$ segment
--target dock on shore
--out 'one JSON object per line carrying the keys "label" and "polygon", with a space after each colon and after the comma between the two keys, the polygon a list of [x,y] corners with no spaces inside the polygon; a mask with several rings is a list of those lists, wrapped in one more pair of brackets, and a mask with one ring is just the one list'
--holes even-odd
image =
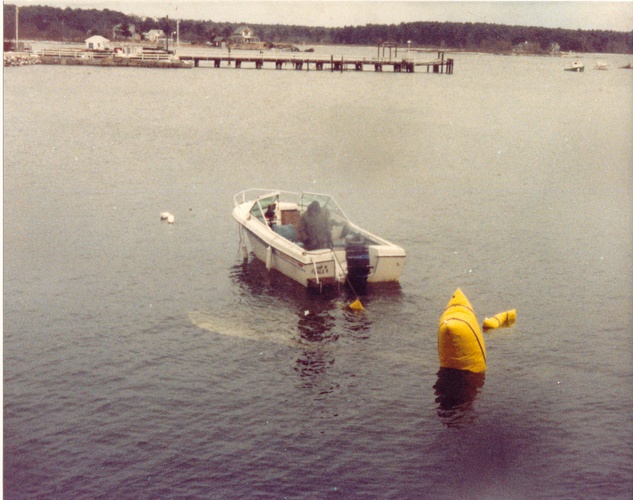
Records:
{"label": "dock on shore", "polygon": [[96,66],[131,67],[166,68],[190,68],[194,65],[190,62],[182,61],[176,56],[163,52],[141,53],[130,56],[106,51],[94,51],[59,49],[46,49],[37,52],[42,64],[71,65]]}
{"label": "dock on shore", "polygon": [[413,73],[421,69],[429,73],[452,74],[454,63],[453,58],[445,58],[445,53],[440,51],[435,59],[427,61],[419,61],[408,56],[403,58],[379,57],[362,58],[353,56],[332,56],[326,57],[305,53],[279,53],[247,51],[240,51],[239,53],[207,51],[178,53],[177,55],[162,51],[155,51],[147,53],[125,54],[107,51],[92,51],[60,48],[39,50],[38,55],[42,64],[78,65],[128,67],[176,68],[199,68],[201,62],[211,63],[213,68],[230,67],[238,68],[251,67],[261,70],[264,66],[280,70],[288,67],[295,70],[318,71],[328,70],[332,72],[355,71],[363,71],[367,68],[376,72],[389,71],[396,73]]}

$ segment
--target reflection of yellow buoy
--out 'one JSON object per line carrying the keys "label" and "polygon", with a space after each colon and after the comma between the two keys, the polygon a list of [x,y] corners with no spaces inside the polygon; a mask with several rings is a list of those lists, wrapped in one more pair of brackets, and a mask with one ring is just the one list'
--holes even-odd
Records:
{"label": "reflection of yellow buoy", "polygon": [[483,372],[486,368],[486,355],[483,337],[475,314],[470,303],[462,291],[458,288],[449,302],[444,312],[440,318],[438,334],[438,350],[441,367],[476,372]]}
{"label": "reflection of yellow buoy", "polygon": [[457,428],[469,426],[477,418],[473,411],[473,404],[479,391],[483,387],[485,380],[485,372],[474,373],[469,371],[440,368],[437,381],[434,386],[436,398],[434,402],[438,403],[437,413],[444,425]]}
{"label": "reflection of yellow buoy", "polygon": [[483,323],[483,327],[484,331],[491,329],[499,328],[504,327],[508,327],[514,324],[516,320],[516,310],[511,310],[509,311],[503,312],[496,315],[491,318],[485,318]]}

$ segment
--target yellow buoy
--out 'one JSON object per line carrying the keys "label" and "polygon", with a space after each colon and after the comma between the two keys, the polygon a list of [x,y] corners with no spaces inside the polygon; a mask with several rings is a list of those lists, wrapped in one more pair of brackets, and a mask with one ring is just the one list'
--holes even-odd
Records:
{"label": "yellow buoy", "polygon": [[350,309],[358,311],[363,310],[363,308],[362,304],[359,299],[357,299],[348,306]]}
{"label": "yellow buoy", "polygon": [[483,327],[484,331],[491,329],[499,328],[504,327],[508,327],[514,324],[516,320],[516,310],[511,310],[509,311],[503,312],[496,315],[491,318],[485,318],[483,322]]}
{"label": "yellow buoy", "polygon": [[438,351],[440,363],[440,367],[476,372],[483,372],[486,368],[486,355],[483,337],[475,314],[470,303],[462,291],[458,288],[449,302],[444,312],[440,317],[438,335]]}

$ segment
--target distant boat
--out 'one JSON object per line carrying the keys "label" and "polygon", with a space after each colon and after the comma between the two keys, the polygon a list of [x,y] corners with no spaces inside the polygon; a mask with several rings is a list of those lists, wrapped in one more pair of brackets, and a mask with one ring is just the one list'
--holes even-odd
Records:
{"label": "distant boat", "polygon": [[604,61],[597,61],[595,65],[594,64],[593,69],[600,70],[608,70],[609,68],[608,63]]}
{"label": "distant boat", "polygon": [[630,63],[626,65],[621,67],[621,69],[633,69],[633,63]]}
{"label": "distant boat", "polygon": [[565,71],[580,72],[584,72],[584,64],[580,61],[576,60],[571,66],[572,67],[564,68]]}

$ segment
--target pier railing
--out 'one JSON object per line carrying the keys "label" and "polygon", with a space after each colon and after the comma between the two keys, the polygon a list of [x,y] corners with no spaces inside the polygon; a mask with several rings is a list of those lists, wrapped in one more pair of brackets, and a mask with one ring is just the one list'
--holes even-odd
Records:
{"label": "pier railing", "polygon": [[148,53],[126,54],[108,52],[104,52],[63,48],[57,49],[43,49],[38,52],[38,55],[45,57],[67,58],[80,59],[102,59],[116,57],[151,61],[169,61],[173,56],[167,53]]}
{"label": "pier railing", "polygon": [[99,59],[111,57],[112,53],[110,52],[95,52],[66,48],[60,48],[58,49],[42,49],[38,51],[38,55],[45,57],[72,58],[88,58]]}

